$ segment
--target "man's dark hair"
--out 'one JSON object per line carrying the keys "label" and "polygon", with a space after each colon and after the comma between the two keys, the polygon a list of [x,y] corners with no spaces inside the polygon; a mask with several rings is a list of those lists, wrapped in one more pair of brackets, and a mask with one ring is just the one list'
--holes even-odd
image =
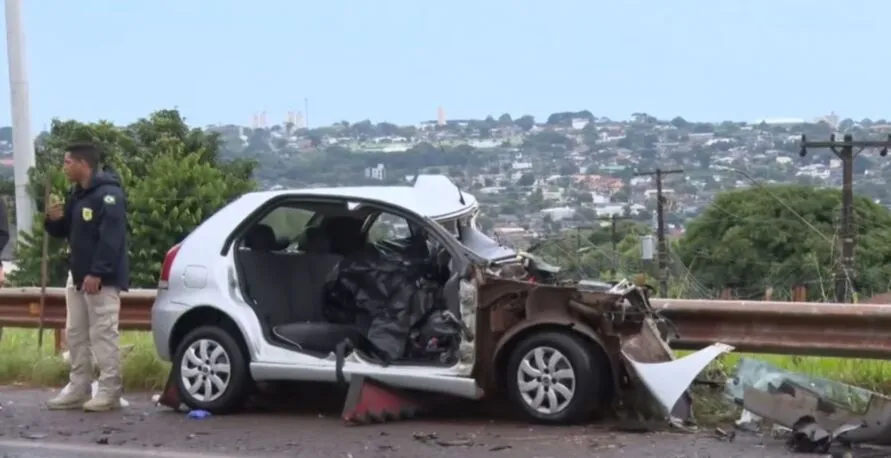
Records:
{"label": "man's dark hair", "polygon": [[100,152],[99,148],[92,144],[86,143],[71,144],[67,149],[67,152],[74,158],[84,161],[91,169],[96,170],[98,166],[100,158]]}

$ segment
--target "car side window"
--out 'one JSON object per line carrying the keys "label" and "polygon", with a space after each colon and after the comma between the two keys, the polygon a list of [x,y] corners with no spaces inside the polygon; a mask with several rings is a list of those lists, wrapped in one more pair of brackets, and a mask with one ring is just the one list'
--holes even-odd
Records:
{"label": "car side window", "polygon": [[304,232],[308,223],[314,215],[312,211],[300,208],[287,206],[282,206],[274,209],[260,221],[260,223],[269,226],[273,231],[278,241],[292,241],[300,234]]}
{"label": "car side window", "polygon": [[411,236],[411,231],[408,223],[404,218],[394,215],[386,213],[381,213],[375,220],[369,228],[368,234],[368,240],[373,243],[380,242],[386,240],[394,240],[405,239]]}

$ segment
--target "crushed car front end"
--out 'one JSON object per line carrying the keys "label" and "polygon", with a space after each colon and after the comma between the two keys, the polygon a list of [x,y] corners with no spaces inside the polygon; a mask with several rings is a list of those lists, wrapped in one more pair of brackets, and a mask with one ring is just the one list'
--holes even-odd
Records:
{"label": "crushed car front end", "polygon": [[[717,344],[680,359],[676,358],[668,344],[674,333],[673,326],[651,307],[648,288],[635,285],[627,280],[613,284],[598,282],[582,282],[566,285],[544,285],[504,277],[504,271],[489,272],[480,290],[477,323],[477,361],[491,364],[477,364],[476,379],[491,395],[512,386],[513,368],[511,364],[517,352],[538,335],[564,335],[583,343],[584,350],[595,356],[575,365],[586,368],[591,360],[599,365],[590,371],[600,374],[598,380],[577,376],[581,380],[589,380],[589,386],[576,386],[573,390],[597,390],[596,395],[582,396],[590,405],[579,407],[569,416],[546,412],[539,414],[526,409],[537,420],[558,423],[580,421],[596,411],[626,411],[669,419],[674,424],[689,424],[693,422],[692,400],[687,389],[701,371],[718,356],[733,349],[729,346]],[[557,343],[542,348],[560,347]]]}

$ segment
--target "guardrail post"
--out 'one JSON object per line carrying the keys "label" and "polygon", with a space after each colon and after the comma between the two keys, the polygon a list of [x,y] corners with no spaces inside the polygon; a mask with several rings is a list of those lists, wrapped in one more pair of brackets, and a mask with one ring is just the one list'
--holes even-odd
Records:
{"label": "guardrail post", "polygon": [[61,354],[63,350],[67,347],[67,343],[64,331],[61,329],[56,328],[54,331],[54,350],[56,355]]}

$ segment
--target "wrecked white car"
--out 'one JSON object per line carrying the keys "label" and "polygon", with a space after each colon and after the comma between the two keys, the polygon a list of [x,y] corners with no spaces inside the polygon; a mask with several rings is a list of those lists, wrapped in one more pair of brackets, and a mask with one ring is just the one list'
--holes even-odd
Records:
{"label": "wrecked white car", "polygon": [[169,386],[189,408],[218,412],[232,411],[243,403],[254,381],[309,381],[338,383],[363,378],[393,387],[477,399],[505,395],[531,419],[555,424],[582,421],[598,410],[615,409],[633,399],[651,406],[653,399],[663,415],[690,420],[692,410],[685,388],[710,360],[730,347],[714,346],[676,362],[668,346],[664,323],[650,306],[647,290],[629,283],[557,286],[534,283],[517,272],[516,254],[488,238],[475,228],[476,200],[462,192],[443,176],[420,176],[413,186],[311,189],[247,193],[210,217],[165,256],[152,315],[152,331],[159,356],[173,362]]}

